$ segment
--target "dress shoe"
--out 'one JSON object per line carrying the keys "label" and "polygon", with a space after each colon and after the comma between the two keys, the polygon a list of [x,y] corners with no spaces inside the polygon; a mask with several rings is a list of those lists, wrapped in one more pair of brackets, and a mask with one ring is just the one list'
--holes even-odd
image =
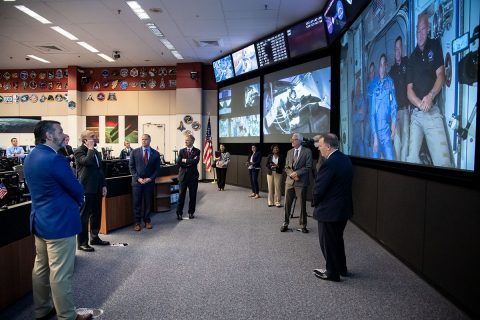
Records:
{"label": "dress shoe", "polygon": [[288,231],[288,225],[283,225],[280,230],[281,232],[285,232]]}
{"label": "dress shoe", "polygon": [[42,317],[38,318],[35,319],[37,320],[46,320],[50,319],[54,316],[56,315],[56,309],[53,307],[47,314]]}
{"label": "dress shoe", "polygon": [[94,250],[94,248],[90,246],[88,244],[86,245],[82,245],[78,246],[78,250],[84,251],[87,252],[93,252]]}
{"label": "dress shoe", "polygon": [[218,187],[218,191],[221,191],[223,189],[219,188]]}
{"label": "dress shoe", "polygon": [[275,205],[277,208],[281,208],[281,204],[277,204]]}
{"label": "dress shoe", "polygon": [[138,232],[139,231],[141,231],[141,225],[139,223],[135,223],[137,224],[134,224],[134,228],[133,229]]}
{"label": "dress shoe", "polygon": [[177,214],[177,220],[183,220],[182,215],[181,214]]}
{"label": "dress shoe", "polygon": [[259,194],[257,194],[252,198],[257,199],[261,198],[260,197]]}
{"label": "dress shoe", "polygon": [[102,240],[99,238],[95,238],[97,239],[94,239],[90,241],[90,245],[101,245],[103,246],[110,245],[110,243],[111,242]]}
{"label": "dress shoe", "polygon": [[[346,271],[342,272],[339,272],[340,276],[345,277],[349,277],[353,275],[350,272]],[[326,271],[326,269],[314,269],[313,272],[317,274],[319,274],[323,272],[324,274]]]}
{"label": "dress shoe", "polygon": [[309,231],[305,226],[304,228],[300,228],[296,230],[299,231],[303,233],[309,233]]}
{"label": "dress shoe", "polygon": [[189,214],[189,219],[194,219],[194,214],[192,213],[193,214]]}
{"label": "dress shoe", "polygon": [[148,223],[145,223],[145,228],[148,229],[152,229],[153,227],[153,226],[150,222],[146,222]]}
{"label": "dress shoe", "polygon": [[257,194],[253,193],[248,196],[250,197],[255,197],[255,195]]}
{"label": "dress shoe", "polygon": [[84,315],[77,314],[76,319],[77,320],[88,320],[92,319],[93,314],[92,316],[92,314],[88,314]]}
{"label": "dress shoe", "polygon": [[273,205],[272,204],[268,204],[268,207],[273,207]]}
{"label": "dress shoe", "polygon": [[314,275],[318,278],[324,280],[336,282],[340,282],[340,278],[337,274],[337,276],[330,275],[326,270],[322,269],[315,269],[314,271]]}

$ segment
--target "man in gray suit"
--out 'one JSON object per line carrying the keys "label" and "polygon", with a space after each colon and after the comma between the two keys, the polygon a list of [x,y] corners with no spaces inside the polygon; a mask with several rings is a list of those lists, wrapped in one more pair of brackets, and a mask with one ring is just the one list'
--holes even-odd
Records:
{"label": "man in gray suit", "polygon": [[304,233],[308,233],[307,224],[306,201],[306,195],[309,182],[309,177],[312,165],[312,155],[311,150],[306,147],[302,146],[303,136],[298,133],[294,133],[291,138],[292,146],[293,148],[288,151],[286,159],[285,170],[287,177],[286,176],[285,199],[285,219],[280,231],[285,233],[288,229],[290,213],[293,201],[296,197],[301,206],[300,218],[299,221],[300,229],[296,229]]}

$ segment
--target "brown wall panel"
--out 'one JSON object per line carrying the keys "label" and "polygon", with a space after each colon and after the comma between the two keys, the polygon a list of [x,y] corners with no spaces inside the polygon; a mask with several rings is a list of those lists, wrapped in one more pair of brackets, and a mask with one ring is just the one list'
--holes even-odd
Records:
{"label": "brown wall panel", "polygon": [[230,160],[227,171],[226,180],[226,184],[228,184],[237,185],[238,183],[237,171],[238,161],[238,157],[234,155],[231,155]]}
{"label": "brown wall panel", "polygon": [[467,189],[455,186],[433,182],[429,182],[427,186],[426,203],[424,264],[424,273],[426,277],[445,290],[472,310],[478,307],[478,300],[480,293],[480,191]]}
{"label": "brown wall panel", "polygon": [[400,257],[406,260],[415,270],[420,271],[422,267],[423,251],[425,199],[425,194],[426,182],[423,180],[383,171],[379,171],[378,176],[378,195],[377,236],[379,240],[392,250]]}
{"label": "brown wall panel", "polygon": [[354,214],[352,220],[359,225],[371,235],[375,237],[377,230],[377,214],[378,170],[356,166],[354,166],[353,188],[353,192]]}
{"label": "brown wall panel", "polygon": [[237,156],[238,161],[237,165],[238,177],[237,181],[239,186],[250,188],[251,187],[249,175],[249,172],[245,164],[248,160],[248,156],[238,155],[240,156]]}

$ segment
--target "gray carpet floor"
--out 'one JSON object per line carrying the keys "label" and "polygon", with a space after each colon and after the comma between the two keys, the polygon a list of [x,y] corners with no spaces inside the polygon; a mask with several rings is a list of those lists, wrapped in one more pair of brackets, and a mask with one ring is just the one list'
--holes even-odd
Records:
{"label": "gray carpet floor", "polygon": [[[94,253],[78,252],[74,280],[74,294],[77,307],[101,308],[105,312],[98,319],[336,319],[469,319],[466,315],[355,226],[348,222],[345,234],[347,262],[352,275],[338,283],[319,280],[312,273],[313,268],[324,268],[324,261],[319,247],[316,221],[308,218],[309,235],[295,231],[284,233],[279,232],[283,219],[283,208],[267,207],[264,193],[260,199],[248,198],[249,190],[228,185],[225,192],[218,192],[214,183],[200,183],[198,192],[196,219],[177,222],[174,211],[152,215],[153,229],[134,232],[130,226],[101,237],[113,243],[129,243],[124,247],[97,247]],[[32,297],[30,293],[16,303],[0,312],[0,319],[33,319]],[[298,219],[294,219],[290,226],[295,230],[298,226]]]}

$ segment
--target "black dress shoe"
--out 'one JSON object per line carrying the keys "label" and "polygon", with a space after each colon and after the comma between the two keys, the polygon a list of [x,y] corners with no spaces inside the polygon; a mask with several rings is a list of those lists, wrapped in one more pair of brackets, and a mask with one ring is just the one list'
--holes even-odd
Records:
{"label": "black dress shoe", "polygon": [[283,225],[280,230],[281,232],[285,232],[288,231],[288,225]]}
{"label": "black dress shoe", "polygon": [[96,238],[90,241],[90,245],[101,245],[103,246],[110,245],[110,242],[108,241],[101,240],[100,238]]}
{"label": "black dress shoe", "polygon": [[328,281],[338,282],[340,281],[340,277],[337,275],[338,276],[334,276],[328,273],[326,270],[316,269],[315,271],[314,269],[314,274],[317,278]]}
{"label": "black dress shoe", "polygon": [[189,214],[189,219],[194,219],[194,214]]}
{"label": "black dress shoe", "polygon": [[301,228],[301,232],[304,233],[309,233],[309,230],[305,227],[303,228]]}
{"label": "black dress shoe", "polygon": [[341,273],[340,271],[340,276],[345,277],[349,277],[353,275],[349,272],[347,271],[342,271]]}
{"label": "black dress shoe", "polygon": [[182,215],[181,214],[177,214],[177,220],[183,220]]}
{"label": "black dress shoe", "polygon": [[56,315],[56,309],[54,308],[52,308],[47,314],[42,317],[38,318],[35,319],[38,320],[46,320],[50,319],[54,316]]}
{"label": "black dress shoe", "polygon": [[94,248],[90,246],[88,244],[86,245],[82,245],[78,246],[78,250],[84,251],[87,252],[93,252],[94,250]]}

